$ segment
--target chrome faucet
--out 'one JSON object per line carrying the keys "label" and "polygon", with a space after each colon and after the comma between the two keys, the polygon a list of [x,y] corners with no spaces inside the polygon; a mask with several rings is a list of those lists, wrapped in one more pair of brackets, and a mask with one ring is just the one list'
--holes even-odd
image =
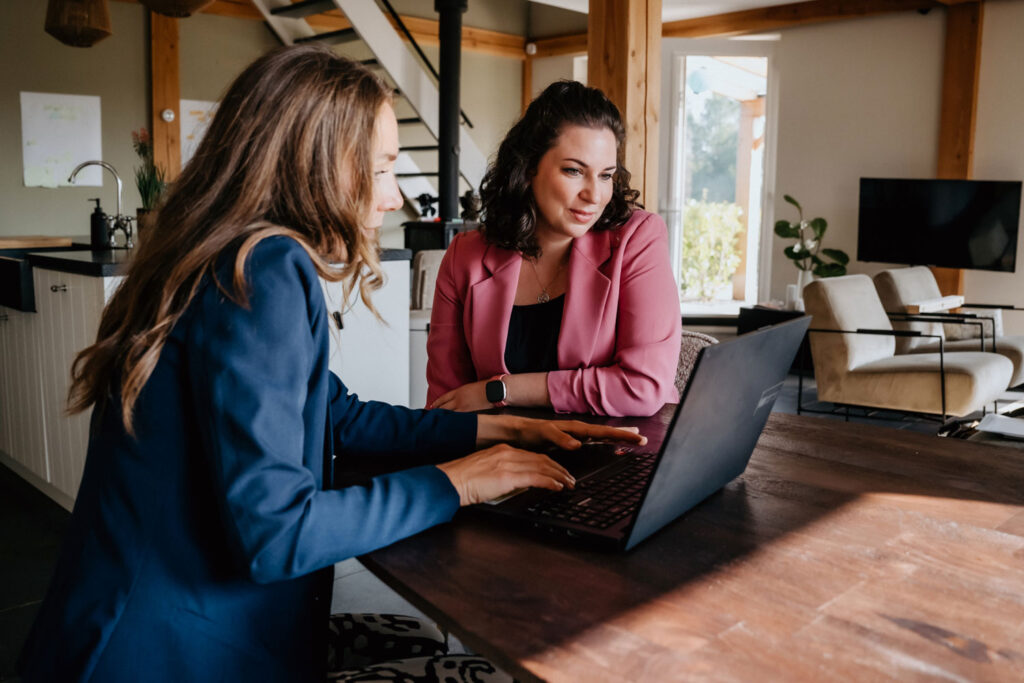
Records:
{"label": "chrome faucet", "polygon": [[75,167],[68,178],[68,182],[73,184],[78,173],[84,168],[91,165],[97,165],[109,171],[115,178],[117,190],[116,210],[114,215],[107,215],[107,232],[110,248],[116,248],[116,234],[119,230],[124,233],[125,239],[124,247],[129,249],[133,247],[131,222],[135,219],[122,214],[122,204],[123,184],[112,164],[99,160],[90,160],[82,163]]}
{"label": "chrome faucet", "polygon": [[132,249],[134,246],[132,239],[132,225],[133,217],[119,215],[114,216],[108,216],[108,231],[109,245],[112,249],[117,247],[116,240],[116,233],[120,230],[125,235],[125,242],[123,246],[128,249]]}
{"label": "chrome faucet", "polygon": [[84,168],[91,165],[98,165],[109,171],[114,177],[116,182],[117,192],[116,210],[115,217],[121,217],[122,213],[122,200],[123,184],[114,167],[108,163],[100,160],[90,160],[82,163],[75,167],[68,179],[69,183],[74,184],[77,174]]}

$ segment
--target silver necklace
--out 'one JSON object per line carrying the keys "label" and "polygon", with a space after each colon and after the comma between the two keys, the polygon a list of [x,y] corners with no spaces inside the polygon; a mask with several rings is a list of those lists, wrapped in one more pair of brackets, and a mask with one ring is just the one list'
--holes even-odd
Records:
{"label": "silver necklace", "polygon": [[541,292],[537,297],[537,302],[542,304],[549,302],[551,298],[548,292],[548,288],[554,284],[564,266],[564,262],[560,264],[550,282],[545,286],[539,277],[534,260],[528,260],[533,270],[536,279],[541,288]]}

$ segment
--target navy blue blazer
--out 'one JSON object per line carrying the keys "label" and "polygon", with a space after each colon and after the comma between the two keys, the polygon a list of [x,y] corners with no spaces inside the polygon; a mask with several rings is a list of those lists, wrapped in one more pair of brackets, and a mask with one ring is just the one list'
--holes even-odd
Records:
{"label": "navy blue blazer", "polygon": [[[439,411],[417,411],[357,400],[328,369],[328,317],[318,277],[309,255],[292,238],[272,237],[260,242],[246,262],[251,286],[248,309],[235,304],[207,281],[172,332],[135,408],[136,439],[124,433],[117,399],[94,411],[86,465],[61,558],[20,661],[24,681],[169,681],[322,681],[326,662],[325,638],[335,562],[376,549],[450,519],[458,508],[459,497],[445,475],[432,464],[369,479],[365,486],[330,489],[333,452],[340,462],[348,451],[423,455],[437,461],[468,453],[475,446],[476,416]],[[218,270],[220,281],[229,284],[233,252]]]}

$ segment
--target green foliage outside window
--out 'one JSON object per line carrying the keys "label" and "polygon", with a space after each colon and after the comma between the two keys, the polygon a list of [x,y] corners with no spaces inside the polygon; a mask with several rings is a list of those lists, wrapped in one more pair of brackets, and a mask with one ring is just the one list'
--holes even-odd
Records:
{"label": "green foliage outside window", "polygon": [[713,93],[707,100],[702,111],[687,110],[686,127],[689,146],[687,157],[687,198],[700,198],[731,202],[735,200],[737,147],[739,143],[740,105],[738,101]]}
{"label": "green foliage outside window", "polygon": [[742,207],[732,202],[707,202],[707,190],[703,191],[701,200],[688,199],[685,206],[682,233],[682,252],[681,287],[685,298],[696,298],[702,301],[713,300],[717,291],[730,282],[740,263],[740,252],[738,240],[743,230]]}

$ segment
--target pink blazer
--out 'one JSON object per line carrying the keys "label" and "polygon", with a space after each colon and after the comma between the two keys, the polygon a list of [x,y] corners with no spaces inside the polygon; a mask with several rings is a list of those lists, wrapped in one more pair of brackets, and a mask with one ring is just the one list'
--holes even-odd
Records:
{"label": "pink blazer", "polygon": [[[680,349],[681,319],[678,295],[668,256],[667,227],[659,216],[637,209],[626,224],[614,230],[588,233],[574,241],[569,261],[567,291],[557,350],[559,370],[548,373],[547,384],[553,407],[558,412],[645,416],[655,413],[664,403],[679,400],[673,383]],[[427,405],[446,392],[468,383],[508,372],[504,360],[508,328],[522,260],[519,253],[487,244],[478,231],[458,234],[448,248],[439,270],[428,338]]]}

